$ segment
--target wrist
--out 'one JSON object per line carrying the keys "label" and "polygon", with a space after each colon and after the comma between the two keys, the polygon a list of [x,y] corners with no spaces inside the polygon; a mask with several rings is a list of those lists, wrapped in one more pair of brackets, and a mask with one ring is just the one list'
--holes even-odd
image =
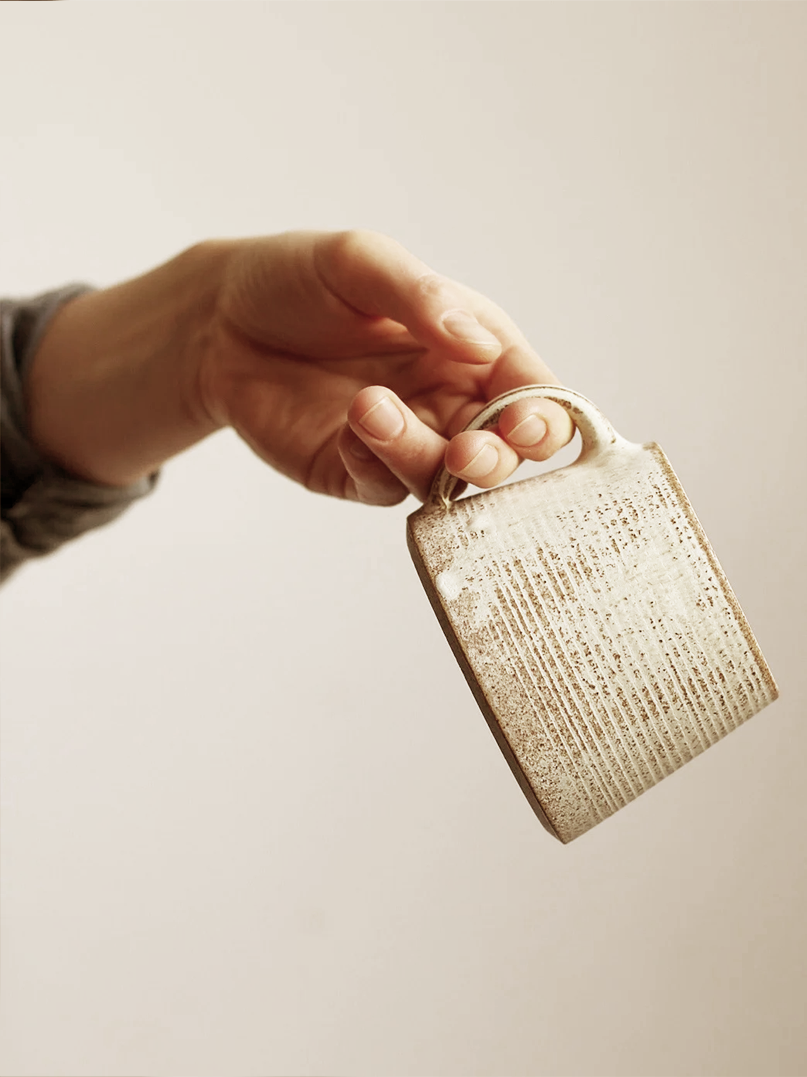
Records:
{"label": "wrist", "polygon": [[210,340],[220,284],[229,255],[228,243],[200,243],[164,265],[132,281],[73,299],[55,316],[36,353],[26,381],[29,433],[38,450],[46,457],[81,478],[104,485],[125,486],[154,472],[163,462],[215,431],[219,425],[203,408],[198,388],[199,374]]}

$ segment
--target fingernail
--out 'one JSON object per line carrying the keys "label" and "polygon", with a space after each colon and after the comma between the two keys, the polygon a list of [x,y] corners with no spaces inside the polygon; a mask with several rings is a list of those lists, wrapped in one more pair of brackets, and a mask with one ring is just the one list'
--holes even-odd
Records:
{"label": "fingernail", "polygon": [[531,447],[537,445],[546,435],[548,427],[546,421],[541,417],[535,414],[531,414],[521,421],[507,436],[508,441],[521,447]]}
{"label": "fingernail", "polygon": [[495,447],[487,442],[483,447],[461,472],[463,477],[472,480],[486,477],[492,472],[499,462],[499,454]]}
{"label": "fingernail", "polygon": [[399,410],[388,397],[383,397],[360,418],[359,422],[368,433],[374,438],[385,441],[392,439],[404,430],[404,418]]}
{"label": "fingernail", "polygon": [[457,310],[449,312],[443,316],[442,323],[447,332],[454,338],[486,348],[501,350],[501,345],[498,339],[480,324],[475,317],[464,311]]}

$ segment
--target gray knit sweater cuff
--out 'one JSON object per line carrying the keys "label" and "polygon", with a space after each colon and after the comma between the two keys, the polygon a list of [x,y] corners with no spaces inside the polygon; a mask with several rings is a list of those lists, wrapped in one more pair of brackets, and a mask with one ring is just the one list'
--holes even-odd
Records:
{"label": "gray knit sweater cuff", "polygon": [[151,491],[156,483],[156,475],[125,488],[102,486],[78,479],[41,456],[28,437],[23,389],[24,379],[37,347],[51,319],[65,302],[92,289],[85,285],[73,285],[32,299],[0,301],[0,461],[2,467],[0,525],[0,580],[4,580],[26,560],[50,553],[66,542],[115,519],[131,504]]}

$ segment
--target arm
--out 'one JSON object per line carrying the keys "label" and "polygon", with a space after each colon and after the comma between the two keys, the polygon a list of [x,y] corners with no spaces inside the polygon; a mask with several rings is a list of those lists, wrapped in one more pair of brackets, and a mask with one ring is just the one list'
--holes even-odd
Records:
{"label": "arm", "polygon": [[43,456],[84,481],[110,486],[125,487],[157,471],[161,464],[216,429],[215,423],[189,411],[194,363],[204,344],[204,335],[215,301],[221,258],[215,247],[199,246],[143,276],[108,289],[86,293],[67,303],[55,316],[37,351],[25,379],[29,436]]}

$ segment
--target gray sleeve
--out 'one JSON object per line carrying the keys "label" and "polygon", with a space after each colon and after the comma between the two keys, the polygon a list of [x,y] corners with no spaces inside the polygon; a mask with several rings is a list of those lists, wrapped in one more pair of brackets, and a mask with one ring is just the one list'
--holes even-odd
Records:
{"label": "gray sleeve", "polygon": [[41,456],[28,437],[23,389],[25,374],[50,320],[65,302],[92,289],[85,285],[73,285],[32,299],[0,300],[0,551],[0,581],[4,580],[25,561],[51,552],[67,541],[115,519],[134,501],[151,491],[156,481],[156,475],[125,488],[101,486],[78,479]]}

